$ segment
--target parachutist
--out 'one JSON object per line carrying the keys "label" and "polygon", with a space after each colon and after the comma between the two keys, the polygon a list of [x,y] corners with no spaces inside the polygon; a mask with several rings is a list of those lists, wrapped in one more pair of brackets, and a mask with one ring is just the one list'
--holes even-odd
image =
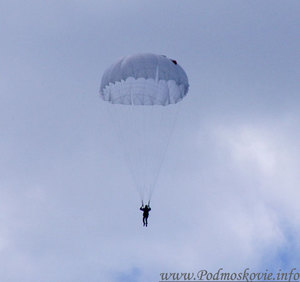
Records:
{"label": "parachutist", "polygon": [[149,205],[145,205],[145,207],[144,207],[143,203],[142,206],[140,208],[141,211],[143,211],[143,226],[146,226],[147,228],[148,223],[148,219],[149,213],[151,210],[150,205],[148,206]]}

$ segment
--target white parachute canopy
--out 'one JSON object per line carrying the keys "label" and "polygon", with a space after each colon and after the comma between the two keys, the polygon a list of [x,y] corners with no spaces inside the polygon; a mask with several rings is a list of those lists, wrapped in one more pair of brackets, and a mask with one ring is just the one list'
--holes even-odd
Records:
{"label": "white parachute canopy", "polygon": [[104,101],[109,102],[107,106],[109,110],[110,115],[119,137],[121,147],[141,198],[145,202],[151,201],[150,200],[158,178],[159,173],[175,122],[178,111],[178,104],[186,95],[189,87],[187,75],[177,62],[162,55],[148,54],[138,54],[135,55],[123,57],[104,72],[101,83],[100,94]]}

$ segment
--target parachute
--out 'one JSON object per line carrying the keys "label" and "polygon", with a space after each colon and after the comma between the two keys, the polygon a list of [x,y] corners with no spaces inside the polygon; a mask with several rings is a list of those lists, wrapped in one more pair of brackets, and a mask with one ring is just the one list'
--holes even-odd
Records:
{"label": "parachute", "polygon": [[157,54],[140,54],[123,57],[106,70],[103,75],[100,88],[100,95],[104,101],[106,101],[109,114],[119,137],[121,149],[124,153],[125,158],[142,201],[146,202],[150,201],[153,193],[176,120],[178,113],[178,103],[186,96],[189,87],[187,75],[177,62],[163,55],[158,55]]}

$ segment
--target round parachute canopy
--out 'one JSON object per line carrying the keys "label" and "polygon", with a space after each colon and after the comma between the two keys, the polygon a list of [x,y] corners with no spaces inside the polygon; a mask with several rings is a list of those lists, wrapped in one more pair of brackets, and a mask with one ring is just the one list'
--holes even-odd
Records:
{"label": "round parachute canopy", "polygon": [[176,104],[184,98],[188,91],[189,86],[187,76],[185,72],[176,61],[169,58],[163,55],[159,55],[147,53],[148,54],[140,54],[123,57],[105,71],[102,78],[100,90],[100,94],[103,99],[113,104],[134,105],[161,105],[165,106],[171,104]]}

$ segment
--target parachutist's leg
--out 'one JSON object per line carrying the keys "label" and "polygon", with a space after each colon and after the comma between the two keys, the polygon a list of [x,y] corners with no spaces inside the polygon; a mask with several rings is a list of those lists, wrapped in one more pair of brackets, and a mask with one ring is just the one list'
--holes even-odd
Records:
{"label": "parachutist's leg", "polygon": [[143,226],[147,225],[146,224],[146,221],[144,216],[143,218]]}
{"label": "parachutist's leg", "polygon": [[148,224],[147,218],[148,219],[146,216],[145,220],[146,228]]}

